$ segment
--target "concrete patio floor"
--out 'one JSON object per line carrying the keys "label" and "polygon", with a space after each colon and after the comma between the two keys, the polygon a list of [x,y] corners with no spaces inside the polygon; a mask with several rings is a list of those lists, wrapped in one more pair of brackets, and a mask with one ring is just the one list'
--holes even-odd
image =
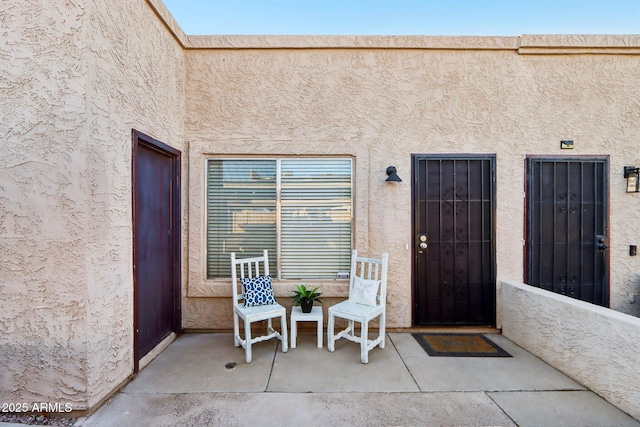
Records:
{"label": "concrete patio floor", "polygon": [[88,427],[97,426],[422,426],[640,426],[638,422],[593,393],[497,333],[485,335],[513,356],[509,358],[429,357],[410,333],[392,332],[387,334],[387,348],[371,350],[368,365],[360,364],[359,345],[342,339],[336,342],[336,351],[317,348],[315,334],[299,334],[297,348],[282,353],[276,340],[253,345],[253,363],[245,364],[243,348],[234,348],[232,334],[183,334],[93,415],[75,424]]}

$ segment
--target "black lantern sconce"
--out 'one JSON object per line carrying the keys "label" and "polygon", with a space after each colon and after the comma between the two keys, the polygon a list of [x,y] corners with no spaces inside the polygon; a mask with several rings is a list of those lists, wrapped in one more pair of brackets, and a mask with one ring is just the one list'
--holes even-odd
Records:
{"label": "black lantern sconce", "polygon": [[388,177],[385,182],[402,182],[401,178],[397,175],[397,171],[396,167],[392,166],[389,166],[386,170]]}
{"label": "black lantern sconce", "polygon": [[627,185],[626,192],[631,193],[640,192],[640,182],[639,178],[640,168],[633,166],[624,166],[624,177],[627,181]]}

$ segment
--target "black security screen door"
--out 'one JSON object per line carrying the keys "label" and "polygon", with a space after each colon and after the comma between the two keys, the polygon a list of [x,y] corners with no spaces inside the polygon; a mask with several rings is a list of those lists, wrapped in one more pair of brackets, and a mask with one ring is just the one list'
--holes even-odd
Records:
{"label": "black security screen door", "polygon": [[609,305],[608,278],[608,214],[607,190],[608,160],[601,158],[528,158],[527,163],[527,268],[526,279],[528,284],[585,301],[604,306]]}
{"label": "black security screen door", "polygon": [[480,156],[437,156],[413,155],[414,237],[414,325],[450,324],[477,325],[495,325],[495,230],[494,223],[495,201],[495,157],[490,155]]}

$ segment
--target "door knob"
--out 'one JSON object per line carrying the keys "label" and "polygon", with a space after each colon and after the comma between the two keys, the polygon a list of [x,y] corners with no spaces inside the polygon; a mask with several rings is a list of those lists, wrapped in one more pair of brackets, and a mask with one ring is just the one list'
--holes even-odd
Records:
{"label": "door knob", "polygon": [[600,250],[604,250],[608,248],[608,246],[606,243],[606,239],[604,236],[600,235],[598,235],[597,238],[597,249]]}
{"label": "door knob", "polygon": [[418,235],[418,247],[417,249],[419,254],[423,254],[428,245],[427,242],[428,239],[426,234],[423,233]]}

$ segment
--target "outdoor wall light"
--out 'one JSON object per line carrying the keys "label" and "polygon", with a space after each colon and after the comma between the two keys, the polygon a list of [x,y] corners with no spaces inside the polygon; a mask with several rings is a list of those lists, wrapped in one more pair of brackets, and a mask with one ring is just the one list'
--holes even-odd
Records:
{"label": "outdoor wall light", "polygon": [[392,166],[389,166],[386,170],[388,177],[385,182],[402,182],[401,178],[397,175],[397,171],[396,167]]}
{"label": "outdoor wall light", "polygon": [[561,142],[560,148],[563,149],[573,149],[574,147],[574,141],[572,140],[563,140],[559,141]]}
{"label": "outdoor wall light", "polygon": [[627,187],[626,192],[631,193],[636,192],[640,192],[640,183],[639,176],[640,168],[633,166],[624,166],[624,177],[627,181]]}

